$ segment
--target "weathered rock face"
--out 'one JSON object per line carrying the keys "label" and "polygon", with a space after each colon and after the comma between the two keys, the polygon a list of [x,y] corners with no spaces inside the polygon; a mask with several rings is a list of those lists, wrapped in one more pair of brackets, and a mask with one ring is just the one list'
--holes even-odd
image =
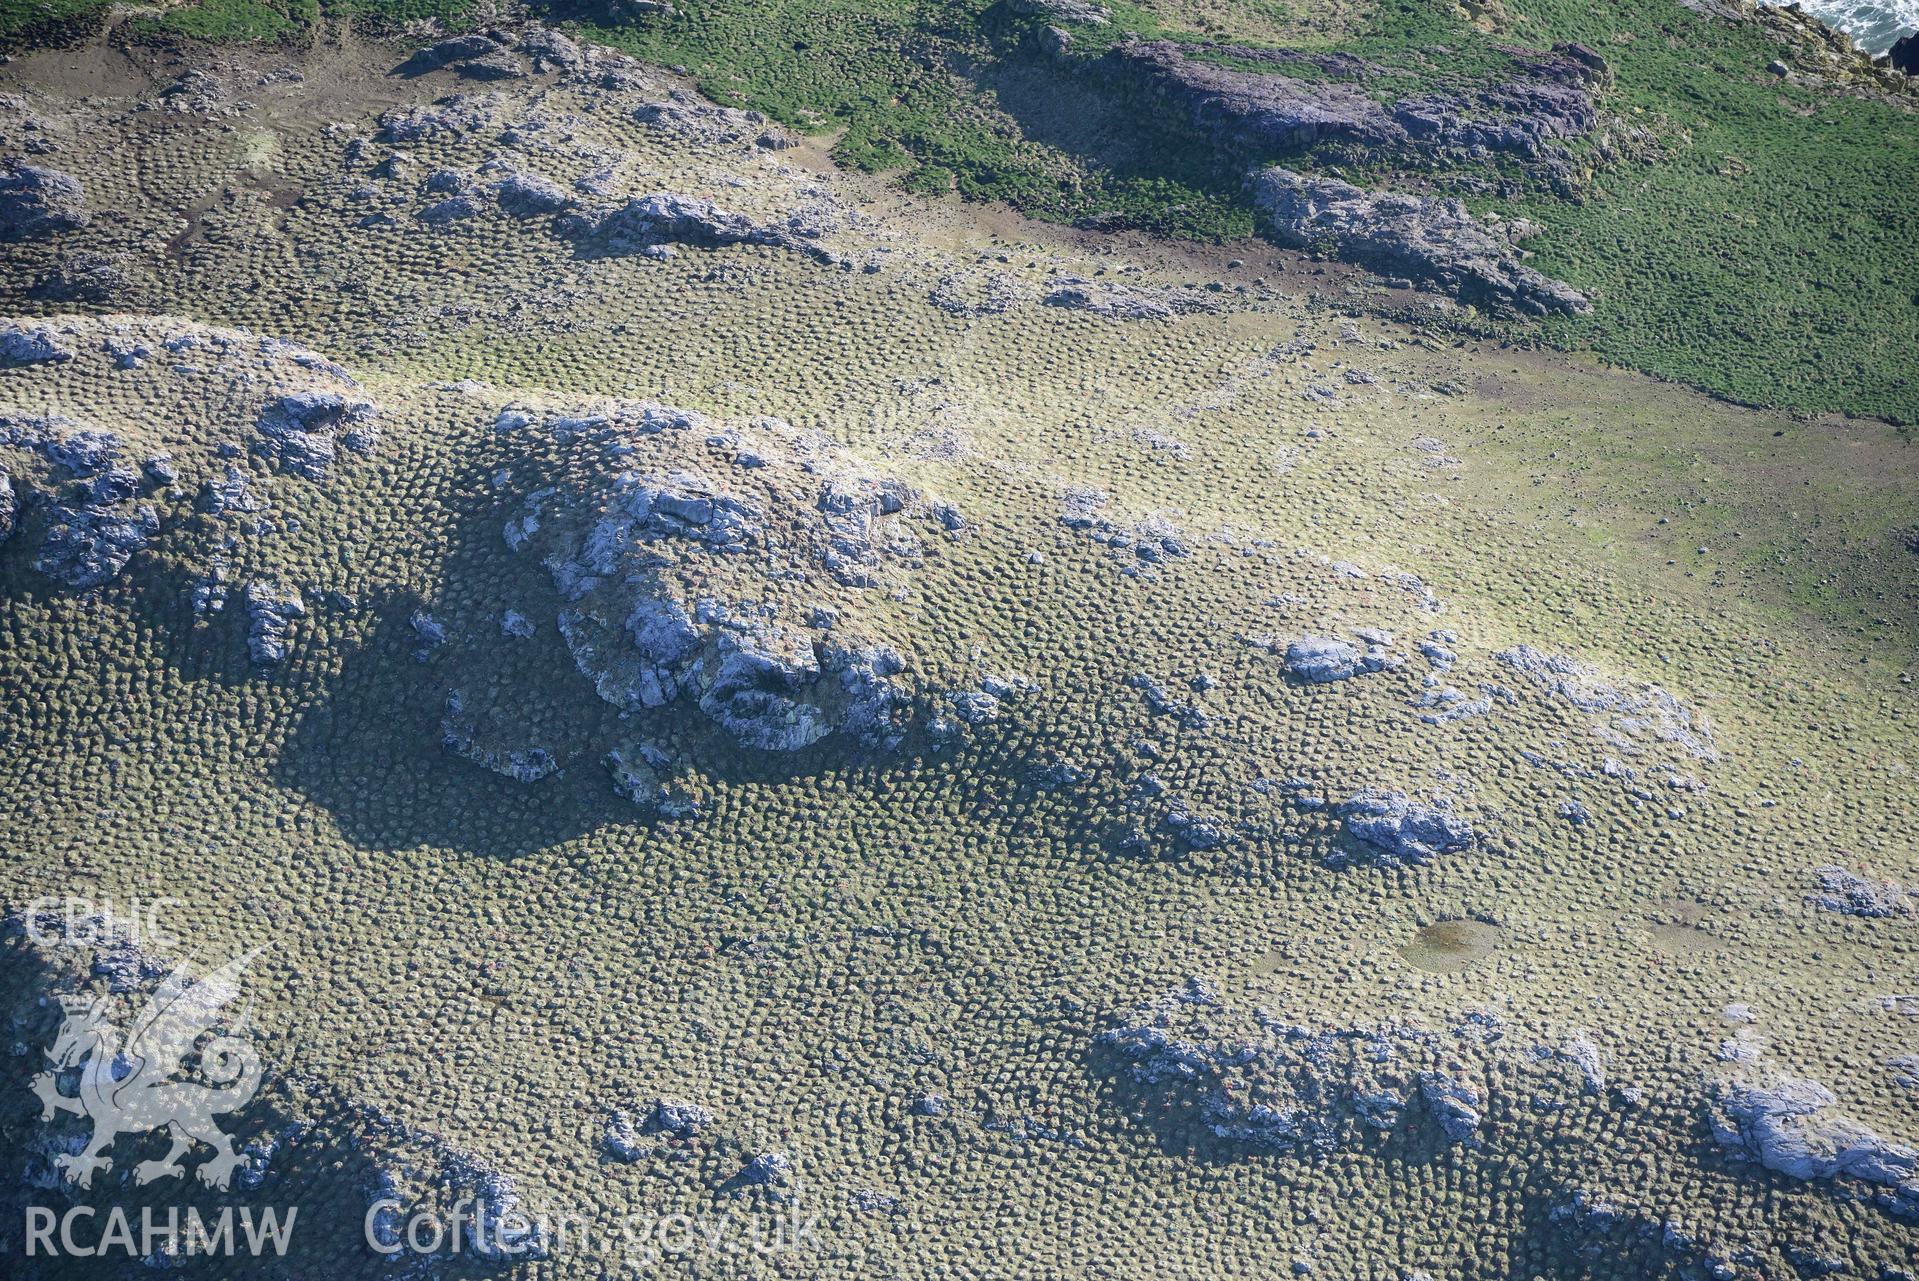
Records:
{"label": "weathered rock face", "polygon": [[1590,310],[1589,300],[1564,284],[1520,263],[1514,241],[1529,228],[1493,226],[1474,218],[1459,200],[1368,191],[1337,179],[1313,177],[1273,167],[1253,178],[1255,204],[1276,239],[1292,247],[1329,249],[1339,257],[1381,270],[1431,281],[1466,300],[1533,314],[1578,313]]}
{"label": "weathered rock face", "polygon": [[283,662],[288,652],[288,638],[292,620],[306,615],[305,605],[297,591],[275,583],[255,581],[245,585],[244,596],[248,619],[248,645],[250,657],[255,664],[269,666]]}
{"label": "weathered rock face", "polygon": [[1087,0],[1007,0],[1007,8],[1012,12],[1025,16],[1090,25],[1109,25],[1111,20],[1111,11],[1104,6]]}
{"label": "weathered rock face", "polygon": [[1188,1141],[1206,1136],[1238,1148],[1322,1154],[1424,1125],[1437,1129],[1449,1143],[1477,1143],[1487,1091],[1440,1034],[1394,1024],[1311,1028],[1228,1009],[1204,984],[1192,984],[1097,1037],[1094,1060],[1106,1059],[1110,1075],[1139,1101],[1154,1125],[1185,1131]]}
{"label": "weathered rock face", "polygon": [[[1194,124],[1219,142],[1267,152],[1295,150],[1328,140],[1382,145],[1407,138],[1385,106],[1354,85],[1331,81],[1309,81],[1281,75],[1239,70],[1195,59],[1173,41],[1122,44],[1106,56],[1110,69],[1144,83],[1188,113]],[[1229,46],[1214,51],[1229,54],[1241,52]]]}
{"label": "weathered rock face", "polygon": [[73,358],[73,352],[54,331],[46,326],[25,326],[13,323],[0,326],[0,369],[18,368],[40,364],[66,362]]}
{"label": "weathered rock face", "polygon": [[1600,738],[1624,752],[1638,752],[1650,743],[1669,744],[1698,761],[1715,762],[1720,757],[1709,720],[1662,687],[1646,681],[1619,681],[1568,655],[1547,653],[1525,643],[1493,655],[1499,662],[1525,677],[1547,695],[1595,718]]}
{"label": "weathered rock face", "polygon": [[[33,567],[68,586],[82,590],[98,587],[113,579],[160,531],[160,517],[151,505],[135,501],[142,489],[141,476],[122,465],[123,443],[111,432],[73,428],[66,420],[0,417],[0,445],[26,448],[44,462],[41,483],[55,495],[43,504],[45,530]],[[8,529],[19,520],[19,500],[10,481],[3,504]]]}
{"label": "weathered rock face", "polygon": [[12,534],[15,528],[17,511],[17,500],[11,481],[11,476],[4,467],[0,467],[0,543],[4,543]]}
{"label": "weathered rock face", "polygon": [[1310,683],[1330,683],[1384,670],[1398,665],[1382,644],[1369,642],[1364,650],[1344,640],[1321,636],[1307,636],[1291,642],[1286,649],[1285,658],[1288,672],[1298,679]]}
{"label": "weathered rock face", "polygon": [[[1144,86],[1181,109],[1216,143],[1273,155],[1332,142],[1478,157],[1494,152],[1534,159],[1552,141],[1577,137],[1591,130],[1599,119],[1592,92],[1610,78],[1602,59],[1585,46],[1561,45],[1549,53],[1513,49],[1513,77],[1480,90],[1412,95],[1388,106],[1357,83],[1390,77],[1392,71],[1344,54],[1311,55],[1230,45],[1195,46],[1167,41],[1122,43],[1105,57],[1107,70]],[[1310,79],[1225,65],[1194,54],[1211,55],[1238,64],[1284,66],[1311,63],[1320,76]]]}
{"label": "weathered rock face", "polygon": [[[905,485],[867,474],[831,444],[770,418],[727,431],[694,414],[648,403],[622,402],[604,413],[546,419],[544,431],[586,444],[596,459],[573,482],[529,494],[504,533],[513,550],[540,556],[566,602],[556,621],[577,665],[603,699],[628,712],[688,701],[738,744],[761,751],[794,752],[835,733],[882,744],[895,738],[910,702],[903,655],[866,630],[881,585],[896,586],[924,553],[913,525],[937,519]],[[665,767],[634,750],[611,761],[617,782],[652,805],[677,804]],[[510,430],[532,430],[530,416],[510,410],[501,421]]]}
{"label": "weathered rock face", "polygon": [[35,239],[84,226],[89,219],[83,187],[77,179],[60,171],[16,162],[0,162],[0,240],[14,241]]}
{"label": "weathered rock face", "polygon": [[1471,848],[1475,838],[1472,827],[1443,804],[1418,803],[1402,793],[1366,790],[1348,799],[1339,807],[1347,834],[1361,844],[1363,852],[1359,861],[1376,866],[1422,865],[1440,856]]}
{"label": "weathered rock face", "polygon": [[1903,71],[1909,75],[1919,76],[1919,33],[1904,36],[1892,45],[1887,55],[1889,64],[1893,69]]}
{"label": "weathered rock face", "polygon": [[1856,917],[1878,919],[1912,916],[1919,912],[1912,895],[1896,882],[1873,879],[1839,865],[1827,865],[1815,869],[1818,890],[1809,901],[1825,910]]}
{"label": "weathered rock face", "polygon": [[1883,1208],[1902,1217],[1919,1218],[1919,1149],[1887,1139],[1838,1110],[1834,1094],[1816,1081],[1776,1073],[1723,1079],[1715,1085],[1707,1116],[1716,1140],[1729,1151],[1799,1181],[1851,1177],[1885,1190],[1876,1197]]}
{"label": "weathered rock face", "polygon": [[656,253],[664,246],[679,244],[705,248],[742,244],[764,245],[817,252],[805,230],[763,225],[704,199],[670,192],[660,192],[631,198],[614,208],[582,211],[563,216],[558,225],[559,233],[590,250],[610,254]]}
{"label": "weathered rock face", "polygon": [[323,480],[336,455],[336,440],[361,452],[372,447],[371,424],[377,410],[370,401],[330,391],[304,390],[287,393],[268,403],[256,421],[258,451],[273,459],[282,471],[316,481]]}

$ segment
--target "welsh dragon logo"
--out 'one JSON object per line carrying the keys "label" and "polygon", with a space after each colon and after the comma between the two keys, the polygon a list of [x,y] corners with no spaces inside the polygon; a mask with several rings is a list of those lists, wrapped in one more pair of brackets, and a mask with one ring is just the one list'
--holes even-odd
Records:
{"label": "welsh dragon logo", "polygon": [[[94,1173],[112,1168],[108,1152],[118,1137],[167,1130],[172,1145],[165,1157],[141,1162],[133,1168],[137,1185],[184,1174],[181,1158],[198,1142],[215,1150],[199,1167],[198,1178],[209,1187],[226,1190],[242,1158],[213,1117],[245,1107],[261,1085],[262,1062],[248,1039],[247,1013],[230,1020],[220,1014],[239,994],[239,982],[257,951],[240,956],[196,982],[183,962],[163,982],[124,1033],[109,1016],[110,998],[62,997],[65,1019],[47,1055],[53,1066],[35,1078],[32,1087],[43,1103],[43,1120],[65,1111],[91,1120],[92,1136],[81,1152],[61,1155],[55,1160],[68,1182],[89,1188]],[[60,1091],[78,1069],[78,1095]],[[178,1079],[189,1071],[202,1080]]]}

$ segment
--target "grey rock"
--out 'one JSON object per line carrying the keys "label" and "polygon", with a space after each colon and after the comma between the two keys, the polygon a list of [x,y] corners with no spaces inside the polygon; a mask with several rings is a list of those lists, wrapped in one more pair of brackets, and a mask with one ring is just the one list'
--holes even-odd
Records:
{"label": "grey rock", "polygon": [[648,1124],[651,1130],[680,1139],[691,1138],[710,1126],[714,1118],[709,1110],[697,1104],[661,1099],[654,1103]]}
{"label": "grey rock", "polygon": [[47,326],[25,326],[15,323],[0,324],[0,369],[10,369],[46,363],[62,363],[73,359],[75,353]]}
{"label": "grey rock", "polygon": [[571,206],[574,202],[564,189],[542,176],[514,171],[506,174],[494,184],[494,195],[502,210],[515,217],[526,218],[557,213]]}
{"label": "grey rock", "polygon": [[1119,284],[1074,277],[1062,280],[1045,294],[1042,300],[1046,306],[1085,312],[1108,318],[1130,320],[1168,318],[1178,314],[1218,310],[1219,303],[1209,295],[1191,290],[1154,290]]}
{"label": "grey rock", "polygon": [[1467,300],[1534,314],[1587,312],[1591,303],[1573,289],[1520,263],[1515,243],[1524,228],[1480,222],[1456,199],[1368,191],[1334,178],[1308,176],[1276,166],[1257,175],[1253,181],[1255,204],[1277,240],[1297,248],[1329,248],[1340,257],[1380,270],[1428,280]]}
{"label": "grey rock", "polygon": [[432,104],[392,109],[380,116],[377,140],[389,144],[413,143],[444,137],[456,137],[471,133],[485,126],[493,117],[494,108],[489,102],[464,95],[453,95]]}
{"label": "grey rock", "polygon": [[1819,891],[1809,900],[1820,909],[1862,918],[1912,917],[1918,911],[1912,895],[1899,884],[1888,880],[1876,880],[1839,865],[1825,865],[1814,870]]}
{"label": "grey rock", "polygon": [[525,78],[531,73],[525,62],[512,53],[502,50],[485,56],[472,59],[459,63],[454,69],[462,78],[479,81],[495,81]]}
{"label": "grey rock", "polygon": [[[1310,80],[1232,68],[1190,57],[1186,46],[1170,41],[1121,43],[1103,61],[1108,71],[1150,90],[1182,110],[1204,134],[1226,144],[1266,152],[1287,151],[1334,140],[1376,145],[1404,140],[1405,134],[1384,105],[1359,87],[1335,80]],[[1227,45],[1219,51],[1238,54],[1239,48]]]}
{"label": "grey rock", "polygon": [[1379,644],[1369,643],[1364,652],[1348,642],[1326,636],[1306,636],[1292,642],[1287,647],[1285,658],[1288,672],[1296,678],[1309,683],[1329,683],[1386,670],[1398,664]]}
{"label": "grey rock", "polygon": [[251,492],[251,474],[229,462],[219,478],[210,478],[203,483],[200,495],[200,505],[203,510],[216,517],[235,516],[257,512],[261,506],[260,500]]}
{"label": "grey rock", "polygon": [[500,52],[501,46],[497,41],[483,34],[470,33],[450,37],[416,51],[398,70],[404,74],[419,74],[469,59],[485,57]]}
{"label": "grey rock", "polygon": [[790,1177],[793,1167],[790,1157],[778,1152],[762,1152],[753,1156],[736,1178],[739,1183],[748,1186],[771,1186],[785,1183]]}
{"label": "grey rock", "polygon": [[434,203],[421,210],[418,217],[421,222],[435,226],[444,226],[476,216],[482,211],[482,206],[472,195],[460,194]]}
{"label": "grey rock", "polygon": [[1377,866],[1423,865],[1442,855],[1464,851],[1472,846],[1476,837],[1470,825],[1444,805],[1416,803],[1403,793],[1368,790],[1354,795],[1338,807],[1346,833],[1366,847],[1360,861]]}
{"label": "grey rock", "polygon": [[10,241],[33,240],[83,226],[89,221],[84,188],[78,180],[63,172],[13,161],[0,162],[0,240]]}
{"label": "grey rock", "polygon": [[369,423],[378,411],[370,401],[349,398],[333,391],[300,391],[282,395],[269,402],[256,421],[257,450],[274,460],[280,470],[315,481],[323,480],[336,457],[336,433]]}
{"label": "grey rock", "polygon": [[1309,1028],[1231,1009],[1204,988],[1170,995],[1094,1038],[1105,1069],[1132,1088],[1148,1116],[1163,1125],[1191,1126],[1213,1139],[1246,1149],[1326,1154],[1351,1146],[1367,1135],[1389,1135],[1422,1113],[1453,1143],[1475,1142],[1483,1107],[1481,1089],[1463,1076],[1436,1033],[1394,1025]]}
{"label": "grey rock", "polygon": [[248,617],[248,647],[251,660],[257,665],[274,665],[284,661],[288,651],[288,635],[292,619],[306,616],[306,608],[298,592],[275,583],[256,580],[247,583],[244,589],[244,599]]}
{"label": "grey rock", "polygon": [[648,743],[618,745],[608,753],[607,762],[615,789],[646,815],[670,822],[690,821],[700,818],[704,811],[702,793],[689,766],[677,761],[660,749]]}
{"label": "grey rock", "polygon": [[707,146],[739,145],[749,140],[757,141],[768,132],[768,119],[760,113],[701,102],[666,100],[640,104],[632,113],[636,121],[688,141]]}
{"label": "grey rock", "polygon": [[569,70],[579,67],[584,61],[584,55],[578,43],[562,32],[549,28],[541,27],[530,30],[524,34],[518,46],[519,51],[536,59],[536,65],[541,62]]}
{"label": "grey rock", "polygon": [[0,466],[0,543],[4,543],[12,534],[16,526],[18,503],[11,481],[11,477],[5,467]]}
{"label": "grey rock", "polygon": [[673,243],[712,248],[738,244],[783,245],[791,243],[787,233],[758,225],[746,217],[721,208],[708,200],[665,191],[631,198],[615,209],[566,215],[561,221],[560,234],[610,254],[629,254]]}
{"label": "grey rock", "polygon": [[145,548],[161,529],[158,514],[146,504],[130,510],[91,503],[80,505],[57,503],[51,505],[48,529],[34,565],[37,570],[78,590],[92,589],[119,575],[134,554]]}
{"label": "grey rock", "polygon": [[1420,1077],[1420,1094],[1447,1137],[1457,1144],[1475,1138],[1481,1123],[1481,1098],[1478,1090],[1472,1084],[1438,1072],[1425,1072]]}
{"label": "grey rock", "polygon": [[1104,6],[1087,0],[1007,0],[1007,9],[1016,14],[1050,20],[1091,25],[1108,25],[1111,20],[1111,11]]}
{"label": "grey rock", "polygon": [[1818,1180],[1849,1177],[1889,1190],[1885,1203],[1889,1210],[1904,1215],[1919,1215],[1919,1149],[1881,1137],[1868,1127],[1839,1111],[1834,1094],[1816,1081],[1776,1073],[1723,1078],[1713,1086],[1707,1118],[1716,1140],[1727,1150],[1795,1180]]}
{"label": "grey rock", "polygon": [[615,1111],[608,1118],[602,1136],[602,1148],[610,1157],[627,1162],[635,1162],[653,1154],[654,1146],[646,1142],[630,1116],[623,1112]]}

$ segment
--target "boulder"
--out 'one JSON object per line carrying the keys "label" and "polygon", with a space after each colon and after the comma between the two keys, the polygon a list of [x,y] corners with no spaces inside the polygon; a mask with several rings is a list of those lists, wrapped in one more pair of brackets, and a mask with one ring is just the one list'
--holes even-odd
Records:
{"label": "boulder", "polygon": [[1413,801],[1405,793],[1368,790],[1349,798],[1338,807],[1346,833],[1365,847],[1360,861],[1376,866],[1422,865],[1440,856],[1469,849],[1476,839],[1470,824],[1453,813],[1447,803],[1426,804]]}
{"label": "boulder", "polygon": [[1839,865],[1826,865],[1815,869],[1818,891],[1809,901],[1823,910],[1864,918],[1912,917],[1918,910],[1911,894],[1896,882],[1871,878]]}
{"label": "boulder", "polygon": [[1707,1117],[1717,1143],[1727,1150],[1795,1180],[1818,1180],[1851,1177],[1888,1190],[1888,1208],[1905,1215],[1919,1216],[1919,1149],[1883,1138],[1865,1125],[1842,1113],[1832,1092],[1817,1082],[1770,1071],[1722,1079],[1713,1086]]}
{"label": "boulder", "polygon": [[274,665],[284,661],[288,651],[288,636],[291,620],[305,616],[306,609],[299,593],[278,584],[256,580],[247,583],[243,591],[248,620],[248,647],[251,660],[258,665]]}
{"label": "boulder", "polygon": [[1305,636],[1288,644],[1285,656],[1287,671],[1297,679],[1309,683],[1331,683],[1388,669],[1398,665],[1381,644],[1369,643],[1364,651],[1345,641],[1327,636]]}
{"label": "boulder", "polygon": [[83,226],[89,221],[84,189],[79,180],[63,172],[13,161],[0,162],[0,240],[10,241],[33,240]]}
{"label": "boulder", "polygon": [[1271,168],[1253,179],[1255,204],[1276,240],[1293,247],[1329,250],[1338,256],[1384,272],[1427,280],[1468,301],[1530,314],[1583,313],[1591,310],[1589,301],[1570,287],[1520,263],[1514,243],[1523,229],[1485,223],[1472,216],[1458,199],[1369,191],[1337,179],[1303,175],[1284,168]]}
{"label": "boulder", "polygon": [[303,390],[280,395],[268,403],[256,420],[256,451],[272,459],[281,471],[317,481],[323,479],[336,457],[337,434],[362,426],[373,419],[377,411],[370,401],[348,397],[333,391]]}
{"label": "boulder", "polygon": [[4,543],[12,534],[16,524],[18,503],[11,481],[11,476],[4,467],[0,467],[0,543]]}
{"label": "boulder", "polygon": [[572,205],[574,199],[555,183],[539,175],[512,171],[495,182],[493,189],[495,197],[503,211],[515,217],[526,218],[558,213]]}
{"label": "boulder", "polygon": [[47,363],[63,363],[74,359],[74,352],[47,326],[24,326],[17,323],[0,324],[0,369],[9,369]]}
{"label": "boulder", "polygon": [[1887,56],[1889,64],[1893,69],[1902,71],[1911,76],[1919,77],[1919,33],[1904,35],[1890,47]]}

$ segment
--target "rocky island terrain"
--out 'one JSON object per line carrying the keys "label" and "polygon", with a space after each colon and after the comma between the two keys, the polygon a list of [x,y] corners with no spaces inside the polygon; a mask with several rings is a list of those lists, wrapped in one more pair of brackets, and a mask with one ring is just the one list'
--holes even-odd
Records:
{"label": "rocky island terrain", "polygon": [[[1919,1271],[1919,466],[1919,80],[1800,12],[1727,3],[1189,3],[413,5],[59,4],[0,10],[0,1004],[0,1273],[30,1277],[796,1277],[1911,1278]],[[101,1242],[103,1221],[295,1208],[283,1249],[202,1249],[176,1233]],[[175,1060],[157,1104],[128,1101]]]}

